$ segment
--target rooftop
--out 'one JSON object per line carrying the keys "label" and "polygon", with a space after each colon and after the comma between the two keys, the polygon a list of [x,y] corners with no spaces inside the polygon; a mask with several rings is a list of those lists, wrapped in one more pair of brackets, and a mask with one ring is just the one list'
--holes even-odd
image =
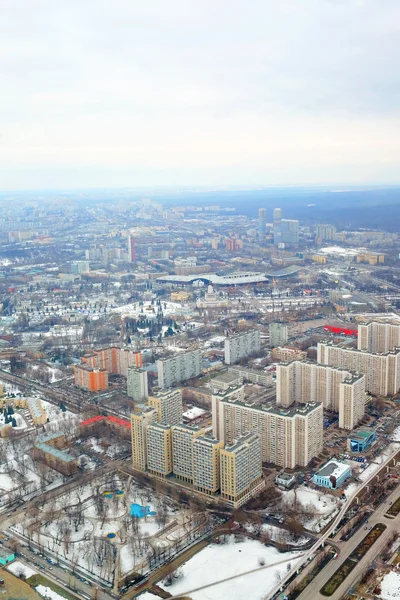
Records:
{"label": "rooftop", "polygon": [[349,466],[347,464],[331,460],[327,463],[316,473],[318,476],[327,477],[333,476],[337,478],[341,476],[344,473],[349,470]]}

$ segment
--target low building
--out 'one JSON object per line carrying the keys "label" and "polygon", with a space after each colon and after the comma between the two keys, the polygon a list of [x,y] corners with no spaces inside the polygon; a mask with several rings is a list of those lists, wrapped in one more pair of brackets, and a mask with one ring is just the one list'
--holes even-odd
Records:
{"label": "low building", "polygon": [[359,429],[359,430],[352,432],[351,436],[348,437],[347,442],[347,450],[353,453],[365,452],[373,443],[377,439],[376,431],[371,429]]}
{"label": "low building", "polygon": [[345,480],[351,477],[351,470],[349,466],[344,463],[332,460],[327,463],[318,471],[313,475],[313,483],[319,486],[331,489],[337,489],[343,484]]}
{"label": "low building", "polygon": [[5,565],[10,563],[11,562],[15,559],[15,554],[10,550],[4,547],[0,547],[0,565]]}
{"label": "low building", "polygon": [[296,481],[296,479],[295,475],[283,472],[283,473],[278,474],[275,479],[275,483],[279,486],[283,487],[286,489],[291,489],[294,485]]}
{"label": "low building", "polygon": [[287,362],[296,360],[299,361],[305,360],[307,353],[296,347],[275,347],[271,352],[271,356],[273,360],[283,361]]}
{"label": "low building", "polygon": [[241,385],[243,382],[243,377],[237,373],[233,373],[228,370],[221,373],[215,377],[210,380],[207,385],[212,389],[219,390],[226,390],[233,386]]}
{"label": "low building", "polygon": [[32,449],[32,455],[35,460],[41,460],[50,467],[64,475],[70,475],[76,472],[78,467],[76,458],[69,453],[59,448],[60,440],[65,441],[64,435],[51,434],[38,439],[39,440]]}
{"label": "low building", "polygon": [[379,264],[383,264],[384,262],[384,255],[383,253],[371,252],[365,252],[357,255],[357,263],[365,262],[373,266]]}

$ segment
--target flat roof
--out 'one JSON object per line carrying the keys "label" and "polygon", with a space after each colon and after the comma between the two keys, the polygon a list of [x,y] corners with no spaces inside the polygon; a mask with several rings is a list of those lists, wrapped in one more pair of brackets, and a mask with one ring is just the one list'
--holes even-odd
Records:
{"label": "flat roof", "polygon": [[362,429],[357,431],[356,431],[349,435],[349,439],[356,440],[361,440],[363,441],[374,435],[376,433],[375,430],[372,430]]}
{"label": "flat roof", "polygon": [[319,476],[326,477],[333,476],[337,478],[350,469],[347,464],[332,460],[325,464],[325,465],[315,474]]}

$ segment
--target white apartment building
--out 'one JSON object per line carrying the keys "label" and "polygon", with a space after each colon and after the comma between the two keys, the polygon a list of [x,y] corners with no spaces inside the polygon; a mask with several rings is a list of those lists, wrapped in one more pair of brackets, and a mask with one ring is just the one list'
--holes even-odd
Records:
{"label": "white apartment building", "polygon": [[169,390],[163,390],[159,392],[154,396],[149,397],[147,404],[157,412],[157,421],[160,423],[166,424],[170,426],[182,423],[183,407],[181,389],[171,389]]}
{"label": "white apartment building", "polygon": [[351,430],[355,428],[363,418],[365,410],[365,385],[363,380],[363,376],[355,376],[342,382],[340,386],[339,413],[339,427],[344,429]]}
{"label": "white apartment building", "polygon": [[374,353],[386,353],[400,347],[400,325],[398,324],[375,322],[370,322],[366,324],[360,324],[358,327],[358,349]]}
{"label": "white apartment building", "polygon": [[158,384],[160,388],[168,388],[178,383],[197,376],[201,373],[201,350],[194,350],[185,352],[178,353],[172,357],[161,359],[157,361],[158,373]]}
{"label": "white apartment building", "polygon": [[[339,412],[339,423],[343,418],[340,413],[340,399],[343,386],[346,386],[347,394],[351,388],[353,401],[359,403],[354,409],[358,418],[357,422],[363,417],[365,409],[365,375],[356,376],[350,371],[340,368],[308,362],[295,361],[290,363],[284,363],[277,366],[276,376],[277,386],[277,405],[288,407],[295,403],[322,402],[325,409]],[[346,423],[350,422],[346,418]]]}
{"label": "white apartment building", "polygon": [[287,343],[288,337],[288,329],[286,324],[278,323],[271,323],[269,326],[269,345],[274,348],[283,346]]}
{"label": "white apartment building", "polygon": [[262,461],[273,463],[284,468],[293,468],[297,465],[305,466],[323,450],[323,409],[322,404],[304,404],[298,407],[293,407],[285,409],[270,404],[264,405],[252,404],[228,398],[215,400],[212,407],[213,427],[213,436],[227,444],[231,444],[242,435],[250,432],[258,434],[261,440]]}
{"label": "white apartment building", "polygon": [[134,401],[139,402],[145,402],[148,397],[148,372],[138,367],[129,367],[127,370],[127,395],[133,398]]}
{"label": "white apartment building", "polygon": [[224,437],[221,433],[220,413],[219,406],[222,401],[230,399],[233,400],[238,400],[244,402],[244,385],[238,385],[236,386],[232,386],[226,390],[214,390],[211,398],[212,416],[212,429],[214,438],[219,439],[224,439]]}
{"label": "white apartment building", "polygon": [[396,394],[400,388],[400,350],[398,349],[381,354],[377,354],[370,352],[345,348],[328,342],[318,343],[317,350],[317,361],[322,364],[338,367],[357,373],[361,373],[365,375],[365,390],[375,395],[387,396]]}
{"label": "white apartment building", "polygon": [[252,355],[260,350],[260,334],[258,330],[250,330],[246,332],[230,335],[225,339],[224,350],[224,360],[226,364],[232,364],[243,358]]}

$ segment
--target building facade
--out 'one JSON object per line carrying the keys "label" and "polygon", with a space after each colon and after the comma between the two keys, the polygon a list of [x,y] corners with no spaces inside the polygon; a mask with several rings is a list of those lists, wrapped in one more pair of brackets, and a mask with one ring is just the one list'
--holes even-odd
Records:
{"label": "building facade", "polygon": [[322,364],[343,368],[353,372],[365,374],[365,390],[375,395],[389,396],[397,393],[400,388],[400,350],[398,349],[380,354],[359,350],[351,349],[332,344],[331,342],[320,342],[317,347],[317,361]]}
{"label": "building facade", "polygon": [[105,391],[108,387],[108,374],[107,370],[99,368],[95,368],[84,365],[74,365],[74,381],[75,385],[83,389],[93,392]]}
{"label": "building facade", "polygon": [[261,442],[259,435],[249,433],[243,436],[233,444],[220,451],[221,491],[221,497],[235,508],[244,504],[254,495],[259,492],[265,487],[265,483],[262,477]]}
{"label": "building facade", "polygon": [[138,367],[128,367],[127,372],[127,395],[133,398],[134,401],[139,402],[145,402],[148,398],[148,372]]}
{"label": "building facade", "polygon": [[223,442],[204,435],[193,438],[193,484],[196,490],[208,494],[213,495],[217,494],[220,488],[220,453],[224,446]]}
{"label": "building facade", "polygon": [[350,430],[363,418],[365,410],[365,375],[357,375],[345,369],[303,361],[294,361],[290,363],[284,363],[277,365],[276,376],[276,384],[277,404],[286,408],[297,402],[301,403],[312,402],[321,402],[325,409],[339,412],[339,426]]}
{"label": "building facade", "polygon": [[150,408],[131,414],[131,430],[132,452],[132,465],[133,467],[142,471],[146,471],[147,467],[147,430],[148,426],[156,422],[157,422],[157,412]]}
{"label": "building facade", "polygon": [[157,412],[157,421],[160,423],[167,424],[171,426],[182,423],[183,407],[181,389],[171,389],[167,390],[163,390],[159,392],[154,396],[149,397],[147,404]]}
{"label": "building facade", "polygon": [[286,324],[280,323],[270,323],[269,328],[269,344],[274,348],[282,346],[286,344],[288,339],[288,329]]}
{"label": "building facade", "polygon": [[201,350],[194,350],[193,351],[181,352],[172,357],[158,360],[157,362],[158,372],[158,384],[160,388],[168,388],[176,384],[187,380],[197,376],[201,373]]}
{"label": "building facade", "polygon": [[246,332],[234,334],[229,336],[225,339],[224,352],[224,360],[226,364],[233,364],[239,360],[260,351],[260,334],[258,330],[250,330]]}
{"label": "building facade", "polygon": [[358,329],[357,349],[375,353],[386,353],[400,347],[400,325],[398,324],[374,322],[363,324],[359,324]]}
{"label": "building facade", "polygon": [[170,426],[159,423],[155,423],[147,426],[147,468],[150,473],[162,477],[166,477],[172,473],[173,469],[172,440],[172,431]]}

